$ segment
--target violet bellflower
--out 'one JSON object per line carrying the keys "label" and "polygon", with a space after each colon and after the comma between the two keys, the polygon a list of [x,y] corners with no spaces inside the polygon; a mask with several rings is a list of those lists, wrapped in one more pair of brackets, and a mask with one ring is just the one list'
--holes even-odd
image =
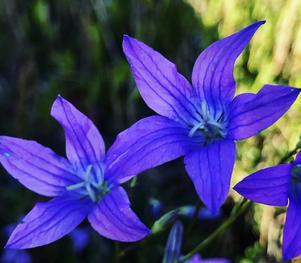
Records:
{"label": "violet bellflower", "polygon": [[257,94],[247,93],[234,97],[236,83],[233,76],[234,63],[255,32],[265,21],[261,21],[253,24],[230,36],[215,42],[201,53],[197,59],[192,72],[192,85],[178,72],[176,66],[165,58],[159,53],[138,40],[125,35],[123,41],[123,49],[129,63],[138,88],[141,95],[148,106],[159,114],[142,119],[120,134],[111,148],[115,155],[109,153],[108,157],[116,176],[125,165],[129,176],[183,156],[186,169],[200,198],[212,212],[216,213],[225,200],[228,194],[233,167],[236,157],[235,141],[244,139],[255,135],[275,122],[287,111],[299,94],[299,90],[287,86],[265,85]]}
{"label": "violet bellflower", "polygon": [[[0,262],[5,263],[31,263],[32,261],[30,254],[27,251],[15,249],[8,249],[4,250],[0,258]],[[10,235],[15,227],[14,225],[9,225],[5,227],[4,226],[4,230],[5,236],[10,236]]]}
{"label": "violet bellflower", "polygon": [[283,253],[283,258],[287,260],[301,255],[301,152],[299,152],[294,162],[289,164],[282,164],[260,170],[248,176],[236,185],[235,185],[234,189],[243,196],[253,201],[272,206],[286,206],[288,203],[288,208],[284,227],[283,238],[283,245],[282,249]]}
{"label": "violet bellflower", "polygon": [[231,263],[231,261],[227,259],[222,258],[218,258],[204,259],[199,255],[201,254],[196,254],[189,259],[190,260],[185,261],[185,263]]}
{"label": "violet bellflower", "polygon": [[90,234],[88,229],[83,227],[82,228],[78,228],[73,230],[69,235],[70,239],[71,238],[74,251],[74,252],[79,253],[80,253],[88,246],[90,239]]}
{"label": "violet bellflower", "polygon": [[144,238],[150,231],[138,218],[130,208],[130,202],[125,191],[119,184],[127,180],[122,173],[116,174],[110,168],[110,160],[106,159],[104,142],[99,132],[90,119],[89,119],[59,95],[52,107],[51,114],[64,128],[66,139],[66,154],[68,159],[59,156],[50,149],[43,146],[34,141],[4,136],[0,136],[0,162],[8,172],[23,185],[36,193],[54,198],[48,202],[38,203],[33,208],[16,227],[6,244],[6,248],[24,249],[44,245],[55,241],[68,234],[75,228],[87,217],[92,227],[101,235],[111,239],[126,242],[133,242]]}

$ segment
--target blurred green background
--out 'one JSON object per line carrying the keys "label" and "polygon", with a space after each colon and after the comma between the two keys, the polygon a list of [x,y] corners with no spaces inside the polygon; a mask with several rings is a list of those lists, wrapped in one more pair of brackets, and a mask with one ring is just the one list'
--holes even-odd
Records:
{"label": "blurred green background", "polygon": [[[123,34],[134,36],[156,49],[177,65],[180,72],[190,79],[193,65],[199,53],[214,41],[230,34],[255,21],[267,20],[266,24],[261,27],[236,64],[235,70],[238,92],[257,92],[264,83],[288,84],[301,87],[301,0],[103,0],[0,0],[0,122],[1,134],[36,140],[64,156],[64,138],[62,129],[49,115],[50,107],[58,93],[70,101],[93,120],[104,136],[107,148],[112,144],[116,135],[139,119],[153,114],[143,102],[137,90],[121,48]],[[201,253],[205,257],[225,257],[237,262],[281,262],[281,232],[286,210],[257,205],[239,219],[237,223]],[[182,205],[194,205],[199,200],[184,170],[182,160],[178,160],[140,175],[135,184],[126,184],[134,209],[142,220],[150,227],[161,214]],[[71,238],[66,237],[53,244],[28,251],[34,262],[161,262],[168,231],[162,232],[150,240],[129,250],[122,256],[117,256],[133,245],[115,243],[99,236],[90,230],[88,246],[80,252],[73,250]],[[301,104],[299,99],[284,118],[270,128],[253,138],[238,143],[238,156],[233,184],[251,172],[263,167],[276,164],[298,142],[301,125]],[[0,247],[4,246],[8,236],[4,230],[7,225],[14,224],[31,209],[36,201],[46,200],[24,188],[11,178],[1,168],[0,175]],[[184,241],[183,252],[187,252],[212,232],[229,214],[230,209],[239,196],[233,192],[222,209],[220,219],[199,221]],[[154,213],[154,200],[160,203],[161,210]],[[184,227],[189,226],[189,219],[183,218]]]}

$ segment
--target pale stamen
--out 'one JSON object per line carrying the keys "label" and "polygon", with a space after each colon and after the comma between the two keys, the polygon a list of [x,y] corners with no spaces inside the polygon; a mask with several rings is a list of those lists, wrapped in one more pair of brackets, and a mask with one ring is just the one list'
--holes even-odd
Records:
{"label": "pale stamen", "polygon": [[95,180],[93,176],[91,176],[93,165],[88,165],[86,170],[82,177],[84,181],[71,185],[70,185],[65,188],[69,191],[72,191],[81,189],[83,190],[79,192],[82,194],[88,195],[93,202],[99,201],[102,198],[108,193],[110,189],[106,184],[103,179],[104,178],[103,174],[103,170],[97,169],[95,173],[97,179]]}

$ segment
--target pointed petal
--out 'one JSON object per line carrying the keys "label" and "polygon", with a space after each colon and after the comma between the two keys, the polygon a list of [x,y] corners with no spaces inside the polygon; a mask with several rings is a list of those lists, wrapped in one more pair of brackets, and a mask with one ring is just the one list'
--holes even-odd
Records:
{"label": "pointed petal", "polygon": [[87,200],[74,199],[69,196],[61,196],[55,198],[48,202],[44,203],[37,203],[35,206],[24,218],[17,226],[10,237],[5,248],[24,249],[36,247],[51,243],[61,238],[71,232],[87,215],[91,209],[91,202]]}
{"label": "pointed petal", "polygon": [[202,139],[197,137],[192,138],[188,137],[189,130],[183,127],[178,123],[171,120],[165,117],[157,116],[153,116],[140,120],[129,128],[118,135],[116,140],[112,146],[108,151],[106,163],[107,166],[106,175],[109,181],[115,179],[121,182],[128,180],[133,176],[141,172],[177,158],[184,154],[197,144]]}
{"label": "pointed petal", "polygon": [[66,191],[66,186],[73,184],[78,181],[78,178],[74,175],[71,164],[65,159],[55,154],[52,150],[41,145],[34,141],[26,140],[12,137],[0,136],[0,161],[9,174],[10,174],[22,184],[31,190],[42,195],[49,196],[56,196]]}
{"label": "pointed petal", "polygon": [[290,201],[289,206],[287,212],[283,235],[283,256],[284,260],[288,260],[297,257],[301,255],[301,239],[300,241],[301,233],[301,212],[300,195],[298,196],[299,200],[296,198],[290,198]]}
{"label": "pointed petal", "polygon": [[256,202],[274,206],[286,206],[288,202],[288,194],[291,177],[290,173],[292,168],[291,164],[282,164],[280,165],[260,170],[250,175],[234,186],[234,190],[243,196],[251,200]]}
{"label": "pointed petal", "polygon": [[122,187],[116,187],[100,201],[93,211],[89,214],[88,219],[92,226],[99,234],[108,238],[114,240],[125,242],[134,242],[142,239],[151,232],[139,219],[134,212],[130,209],[130,202],[126,193]]}
{"label": "pointed petal", "polygon": [[192,101],[195,96],[194,91],[189,83],[177,70],[176,66],[165,58],[159,53],[138,40],[125,35],[123,41],[123,50],[131,67],[136,83],[141,95],[148,106],[159,114],[177,121],[188,123],[189,121],[196,120],[194,116],[196,109]]}
{"label": "pointed petal", "polygon": [[105,152],[105,148],[104,143],[102,137],[97,129],[91,120],[86,116],[79,111],[70,103],[66,100],[60,96],[58,96],[53,105],[51,111],[51,115],[61,124],[65,131],[66,139],[66,153],[69,160],[80,167],[85,170],[88,165],[95,164],[104,159]]}
{"label": "pointed petal", "polygon": [[233,167],[236,158],[235,145],[234,141],[224,140],[213,142],[208,145],[185,156],[185,166],[199,196],[206,206],[215,214],[223,203],[228,195]]}
{"label": "pointed petal", "polygon": [[230,107],[230,115],[228,120],[229,124],[227,137],[231,139],[240,140],[253,136],[270,126],[280,118],[291,106],[299,95],[300,89],[294,88],[287,86],[266,85],[256,94],[238,95],[233,101]]}
{"label": "pointed petal", "polygon": [[233,74],[233,68],[236,60],[248,43],[258,28],[266,22],[261,21],[252,24],[238,32],[214,43],[202,52],[197,59],[193,69],[192,80],[193,85],[201,99],[205,99],[208,103],[212,104],[217,99],[222,100],[231,101],[235,93],[235,82]]}

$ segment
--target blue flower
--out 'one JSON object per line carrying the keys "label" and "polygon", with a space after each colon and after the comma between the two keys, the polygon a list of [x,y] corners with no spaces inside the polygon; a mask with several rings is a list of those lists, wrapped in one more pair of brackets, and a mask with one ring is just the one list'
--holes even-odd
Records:
{"label": "blue flower", "polygon": [[[176,221],[174,225],[173,225],[169,234],[167,242],[164,251],[164,256],[162,262],[163,263],[167,263],[182,262],[181,259],[181,254],[183,235],[183,225],[180,221]],[[202,259],[200,255],[201,254],[195,254],[189,259],[184,262],[187,263],[231,263],[231,261],[223,258]]]}
{"label": "blue flower", "polygon": [[[68,159],[59,156],[50,149],[43,146],[34,141],[4,136],[0,136],[0,162],[9,173],[22,184],[36,193],[55,198],[45,203],[37,203],[34,207],[23,219],[14,230],[7,243],[6,248],[22,249],[35,247],[51,243],[68,234],[74,229],[87,217],[92,227],[101,235],[114,240],[129,242],[133,242],[144,238],[150,231],[138,218],[130,208],[130,202],[125,191],[119,184],[127,180],[122,173],[116,174],[110,169],[111,163],[106,157],[103,139],[94,124],[84,115],[59,95],[52,107],[51,114],[64,128],[66,139],[66,152]],[[114,151],[110,150],[111,155],[115,155]]]}
{"label": "blue flower", "polygon": [[294,162],[290,164],[283,164],[263,169],[256,172],[247,177],[237,184],[234,188],[236,191],[245,197],[256,202],[272,206],[286,206],[289,202],[283,234],[283,258],[287,260],[301,255],[301,244],[300,240],[301,234],[301,152],[299,152]]}
{"label": "blue flower", "polygon": [[199,255],[201,254],[197,254],[193,256],[190,259],[185,262],[186,263],[231,263],[231,261],[227,259],[222,258],[218,258],[204,259]]}
{"label": "blue flower", "polygon": [[[30,254],[25,251],[13,249],[7,249],[5,250],[4,250],[2,255],[0,258],[0,262],[5,263],[31,263],[32,261]],[[13,225],[9,225],[5,227],[4,228],[5,236],[9,236],[12,232],[15,226]]]}
{"label": "blue flower", "polygon": [[257,22],[230,36],[215,42],[200,54],[195,63],[192,74],[192,85],[178,72],[176,66],[156,51],[139,41],[128,36],[124,36],[123,49],[129,63],[140,93],[147,105],[160,115],[148,117],[139,121],[119,135],[112,149],[117,155],[107,154],[116,176],[125,166],[128,173],[123,176],[131,176],[177,158],[183,156],[186,169],[200,198],[212,212],[216,213],[225,200],[228,194],[233,167],[236,157],[235,141],[244,139],[255,135],[275,122],[286,112],[298,96],[300,90],[286,86],[265,85],[257,94],[246,93],[234,97],[236,83],[233,76],[233,69],[235,61],[252,37],[255,32],[264,22]]}
{"label": "blue flower", "polygon": [[76,228],[78,229],[74,229],[69,235],[72,241],[73,247],[75,252],[78,253],[82,252],[87,246],[89,242],[89,238],[90,240],[88,229],[84,228]]}
{"label": "blue flower", "polygon": [[4,251],[3,254],[0,259],[2,263],[31,263],[32,261],[30,256],[26,251],[22,251],[14,249],[8,249]]}

